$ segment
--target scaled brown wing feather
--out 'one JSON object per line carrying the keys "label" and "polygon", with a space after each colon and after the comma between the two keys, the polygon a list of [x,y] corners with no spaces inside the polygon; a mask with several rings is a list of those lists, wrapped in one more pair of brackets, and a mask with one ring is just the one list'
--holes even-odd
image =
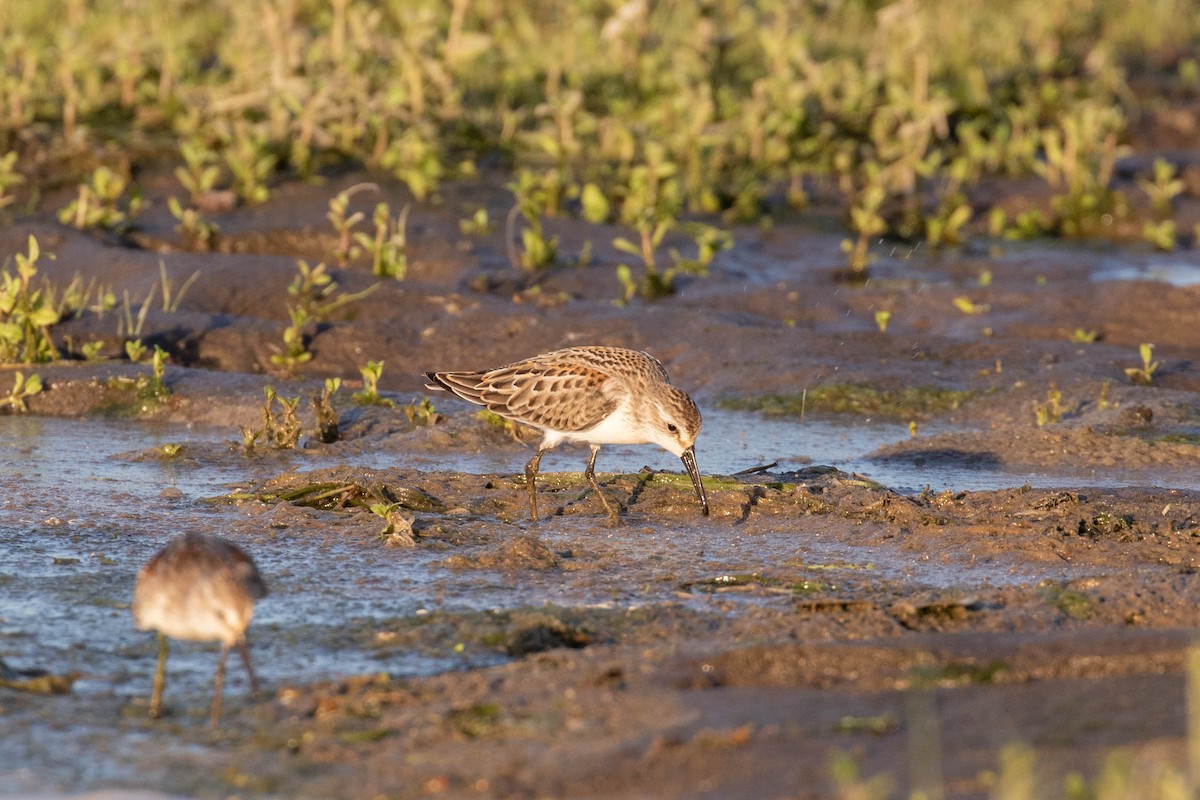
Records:
{"label": "scaled brown wing feather", "polygon": [[533,367],[523,363],[500,368],[487,373],[426,373],[437,385],[428,388],[449,390],[460,398],[483,406],[502,417],[534,426],[562,431],[580,431],[595,426],[614,410],[618,401],[603,390],[609,377],[584,365],[560,365],[549,369]]}

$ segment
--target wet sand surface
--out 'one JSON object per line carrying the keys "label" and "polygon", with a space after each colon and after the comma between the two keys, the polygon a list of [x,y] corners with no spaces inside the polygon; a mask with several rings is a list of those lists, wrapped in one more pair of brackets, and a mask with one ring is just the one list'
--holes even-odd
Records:
{"label": "wet sand surface", "polygon": [[[551,220],[568,255],[596,237],[590,263],[528,278],[509,266],[502,233],[468,238],[456,223],[489,197],[502,220],[504,193],[449,187],[441,205],[412,208],[408,279],[388,282],[309,333],[313,359],[290,378],[275,366],[297,257],[320,262],[333,246],[324,217],[329,196],[369,177],[399,206],[399,189],[378,176],[342,175],[323,185],[281,186],[267,205],[221,218],[224,253],[180,252],[159,189],[134,247],[32,218],[0,230],[0,253],[22,252],[31,232],[55,259],[39,266],[55,282],[81,274],[139,302],[167,275],[175,288],[200,272],[174,311],[154,300],[141,336],[171,353],[165,401],[139,400],[134,385],[151,367],[122,361],[116,311],[84,314],[55,328],[56,336],[104,340],[109,361],[31,366],[49,386],[24,415],[0,418],[8,449],[0,465],[8,491],[0,509],[0,656],[11,670],[75,677],[65,695],[0,690],[0,797],[113,789],[198,797],[839,797],[832,762],[848,755],[864,779],[885,773],[899,797],[941,775],[947,797],[988,797],[1008,744],[1031,748],[1039,796],[1058,796],[1068,772],[1095,776],[1117,748],[1145,775],[1186,764],[1185,659],[1200,620],[1200,340],[1193,329],[1200,307],[1200,254],[1099,246],[1001,245],[931,253],[918,248],[880,251],[865,285],[842,281],[840,235],[798,220],[735,233],[737,246],[667,299],[616,306],[615,255],[591,227]],[[704,519],[677,460],[652,448],[605,448],[597,464],[605,493],[622,506],[622,525],[611,529],[582,476],[584,449],[547,455],[539,500],[552,516],[531,525],[522,469],[537,435],[493,427],[466,405],[433,395],[438,420],[410,419],[403,406],[423,399],[423,370],[493,366],[553,348],[588,343],[648,349],[707,414],[696,451],[713,511]],[[145,717],[154,660],[153,636],[133,630],[128,608],[136,571],[157,548],[183,528],[228,536],[253,554],[271,589],[249,630],[266,696],[252,700],[238,662],[231,661],[221,728],[206,726],[215,647],[175,645],[163,721]],[[353,382],[365,361],[382,359],[388,408],[355,404],[350,385],[335,396],[341,439],[320,444],[309,399],[331,375]],[[865,385],[892,393],[878,406],[771,417],[729,407],[777,394],[780,409],[807,391]],[[260,426],[264,385],[301,400],[300,448],[244,450],[238,426]],[[1149,386],[1129,382],[1144,342],[1160,363]],[[355,264],[335,275],[346,292],[372,285],[370,273]],[[875,310],[893,312],[885,333],[875,325]],[[953,301],[965,295],[980,313],[964,314]],[[1072,341],[1076,329],[1096,332],[1095,343]]]}

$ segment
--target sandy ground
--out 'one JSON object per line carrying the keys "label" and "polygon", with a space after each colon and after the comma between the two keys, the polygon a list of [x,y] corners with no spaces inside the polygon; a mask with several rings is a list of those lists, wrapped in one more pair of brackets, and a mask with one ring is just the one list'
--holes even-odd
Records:
{"label": "sandy ground", "polygon": [[[611,231],[550,220],[568,259],[592,239],[591,262],[530,278],[508,264],[502,230],[480,238],[462,235],[456,223],[481,203],[503,220],[507,199],[496,183],[448,188],[441,203],[411,210],[408,279],[389,283],[309,332],[314,359],[292,379],[275,367],[296,259],[326,260],[334,239],[323,218],[329,197],[369,176],[398,208],[401,190],[378,176],[340,175],[321,185],[283,185],[268,204],[220,217],[223,253],[182,252],[164,206],[171,180],[153,181],[136,243],[69,230],[38,216],[0,229],[0,254],[21,252],[30,232],[56,257],[41,267],[56,282],[80,274],[140,302],[167,274],[174,288],[200,273],[173,312],[154,300],[141,339],[171,352],[166,403],[139,402],[128,380],[150,369],[117,361],[37,367],[50,389],[29,402],[34,415],[121,415],[236,427],[258,425],[264,384],[288,396],[312,394],[327,375],[354,380],[366,360],[386,361],[382,387],[402,403],[418,398],[424,369],[487,367],[570,344],[612,344],[652,351],[676,381],[707,405],[860,383],[897,393],[881,407],[848,415],[951,425],[955,432],[911,437],[874,454],[880,461],[1012,471],[1012,488],[981,492],[899,493],[856,475],[790,463],[739,476],[708,475],[712,517],[700,518],[687,481],[676,474],[605,474],[604,491],[622,505],[622,526],[610,530],[579,473],[549,475],[540,492],[549,520],[528,524],[523,476],[346,467],[315,473],[286,471],[257,489],[268,496],[316,482],[368,488],[401,505],[415,532],[415,551],[432,551],[466,586],[518,582],[577,601],[396,619],[354,636],[383,655],[477,647],[492,654],[492,664],[420,678],[384,670],[316,685],[271,685],[262,700],[235,698],[219,731],[208,731],[201,712],[145,721],[144,706],[66,700],[51,710],[41,695],[0,692],[0,732],[39,721],[59,731],[112,728],[137,748],[96,744],[96,758],[127,766],[115,782],[56,772],[49,762],[6,766],[3,793],[104,790],[111,783],[179,796],[377,797],[816,798],[843,796],[831,764],[848,757],[864,778],[885,775],[896,797],[941,781],[947,797],[985,797],[996,782],[1004,747],[1019,742],[1033,751],[1038,796],[1060,796],[1067,772],[1095,776],[1117,748],[1144,779],[1186,763],[1185,654],[1200,621],[1200,493],[1192,489],[1200,459],[1200,287],[1092,279],[1106,269],[1200,268],[1195,249],[1162,256],[1136,246],[1001,245],[933,253],[882,245],[865,286],[842,281],[839,235],[808,219],[782,221],[769,231],[742,230],[707,278],[686,278],[676,296],[618,306]],[[342,449],[429,453],[499,447],[521,462],[526,447],[439,397],[437,425],[413,425],[400,409],[360,408],[341,394]],[[274,499],[245,502],[249,525],[286,515],[292,530],[330,531],[336,521],[370,519],[354,507],[305,509]],[[118,311],[85,314],[54,329],[75,342],[103,337],[107,356],[119,359]],[[1098,487],[1067,478],[1059,488],[1029,489],[1018,476],[1024,471],[1105,476]],[[1161,363],[1150,385],[1133,385],[1126,376],[1147,341]],[[359,263],[335,273],[342,290],[360,291],[375,282]],[[970,392],[956,407],[926,408],[931,388]],[[1053,389],[1062,393],[1056,420],[1035,424]],[[234,461],[245,455],[216,450],[192,457]],[[963,314],[953,302],[965,295],[981,313]],[[893,312],[886,333],[874,323],[878,309]],[[1075,329],[1097,332],[1095,343],[1071,341]]]}

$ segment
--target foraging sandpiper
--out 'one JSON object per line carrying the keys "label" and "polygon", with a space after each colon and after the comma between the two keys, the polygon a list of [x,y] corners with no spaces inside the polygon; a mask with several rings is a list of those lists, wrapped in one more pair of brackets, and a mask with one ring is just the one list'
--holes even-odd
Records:
{"label": "foraging sandpiper", "polygon": [[602,444],[657,444],[681,459],[691,479],[704,516],[710,511],[695,460],[694,443],[701,427],[701,415],[694,401],[683,391],[672,385],[662,364],[648,353],[613,347],[586,346],[553,351],[488,371],[427,372],[429,390],[447,390],[461,398],[480,405],[503,417],[544,431],[537,452],[525,466],[532,519],[537,522],[536,478],[543,452],[563,442],[587,444],[592,448],[585,475],[602,502],[612,523],[617,521],[617,512],[603,495],[594,473],[595,458]]}
{"label": "foraging sandpiper", "polygon": [[167,637],[195,641],[220,641],[222,645],[216,674],[210,721],[214,727],[219,721],[226,660],[229,650],[235,646],[239,649],[250,679],[252,692],[257,695],[258,688],[246,645],[245,632],[253,613],[254,602],[267,595],[267,589],[252,559],[239,546],[219,537],[190,532],[174,539],[150,559],[138,575],[131,609],[138,630],[158,630],[158,660],[150,706],[150,716],[160,717],[167,658]]}

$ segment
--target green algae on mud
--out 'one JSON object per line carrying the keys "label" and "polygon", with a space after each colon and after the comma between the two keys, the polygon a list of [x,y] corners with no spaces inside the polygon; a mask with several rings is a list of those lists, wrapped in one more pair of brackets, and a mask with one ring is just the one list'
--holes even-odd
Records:
{"label": "green algae on mud", "polygon": [[957,409],[979,395],[977,391],[952,389],[933,386],[915,386],[898,389],[885,389],[858,383],[824,383],[797,394],[772,394],[735,398],[726,398],[718,401],[718,407],[734,410],[759,412],[769,416],[802,416],[807,413],[855,414],[868,417],[879,416],[902,418],[924,417]]}

